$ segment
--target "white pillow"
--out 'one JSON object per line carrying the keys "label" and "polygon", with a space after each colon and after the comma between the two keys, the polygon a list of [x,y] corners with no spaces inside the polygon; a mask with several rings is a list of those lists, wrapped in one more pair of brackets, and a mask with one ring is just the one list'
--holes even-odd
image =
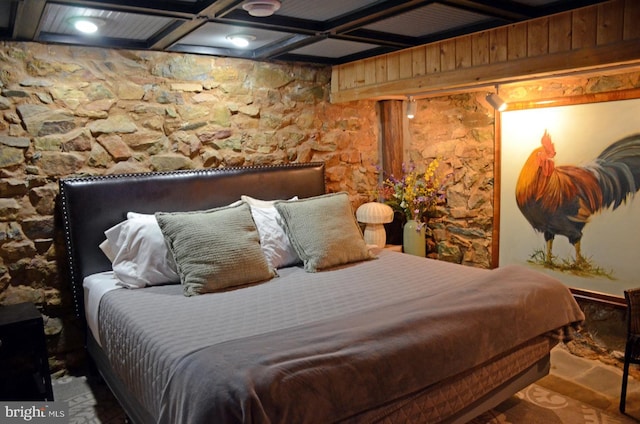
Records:
{"label": "white pillow", "polygon": [[[167,246],[163,235],[154,214],[144,214],[133,212],[128,212],[126,220],[105,231],[106,240],[99,246],[112,263],[113,270],[121,285],[128,288],[139,288],[155,285],[180,282],[175,261]],[[238,200],[231,205],[238,205],[242,202]]]}
{"label": "white pillow", "polygon": [[[299,263],[300,260],[283,228],[279,223],[280,215],[274,206],[275,201],[266,201],[257,199],[244,195],[240,198],[251,206],[251,213],[259,233],[261,247],[268,263],[275,269],[290,266]],[[288,200],[293,201],[298,199],[297,196]]]}
{"label": "white pillow", "polygon": [[105,232],[106,239],[99,245],[99,247],[107,257],[112,264],[114,260],[117,253],[117,247],[115,243],[118,240],[120,231],[121,231],[127,221],[123,221],[107,230]]}
{"label": "white pillow", "polygon": [[130,212],[127,216],[127,220],[113,227],[105,232],[109,247],[103,250],[110,250],[113,255],[112,268],[121,285],[128,288],[139,288],[161,284],[180,282],[175,262],[166,245],[164,237],[154,215],[141,214]]}
{"label": "white pillow", "polygon": [[[116,257],[116,252],[114,252],[108,239],[104,239],[104,240],[99,246],[102,251],[109,260],[109,262],[113,262],[113,261]],[[118,224],[119,225],[123,223]]]}

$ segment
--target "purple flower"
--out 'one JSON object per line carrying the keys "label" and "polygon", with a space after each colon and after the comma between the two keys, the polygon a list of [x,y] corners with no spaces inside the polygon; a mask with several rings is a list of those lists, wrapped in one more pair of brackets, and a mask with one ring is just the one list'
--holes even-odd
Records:
{"label": "purple flower", "polygon": [[442,203],[445,199],[444,188],[435,171],[439,162],[435,160],[427,165],[426,171],[418,172],[415,163],[402,163],[403,178],[398,178],[392,175],[385,179],[379,187],[378,192],[379,199],[392,207],[395,211],[402,212],[408,219],[415,220],[422,224],[438,203]]}

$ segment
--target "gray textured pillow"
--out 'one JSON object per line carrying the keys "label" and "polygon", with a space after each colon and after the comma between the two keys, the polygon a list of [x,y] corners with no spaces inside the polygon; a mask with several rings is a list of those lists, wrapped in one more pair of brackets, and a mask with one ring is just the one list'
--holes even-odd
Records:
{"label": "gray textured pillow", "polygon": [[243,202],[237,205],[203,211],[174,213],[156,213],[156,218],[176,262],[179,276],[184,287],[184,295],[189,296],[217,291],[228,288],[267,280],[275,276],[275,271],[269,266],[261,249],[259,236],[248,205]]}
{"label": "gray textured pillow", "polygon": [[292,201],[275,203],[275,207],[281,215],[285,230],[297,254],[303,260],[305,271],[312,272],[343,264],[375,258],[367,247],[359,226],[356,221],[347,193],[341,192]]}

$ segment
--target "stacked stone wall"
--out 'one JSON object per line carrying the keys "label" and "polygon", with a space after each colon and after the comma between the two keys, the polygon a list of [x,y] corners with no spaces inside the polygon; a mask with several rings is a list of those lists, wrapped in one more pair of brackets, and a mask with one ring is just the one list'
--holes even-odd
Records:
{"label": "stacked stone wall", "polygon": [[[489,90],[448,96],[418,99],[416,118],[408,122],[408,138],[405,143],[405,161],[411,161],[423,167],[436,157],[440,160],[440,175],[452,175],[446,184],[447,206],[439,209],[436,217],[430,220],[429,226],[431,237],[428,256],[462,264],[486,268],[491,267],[494,209],[493,200],[495,183],[494,174],[495,112],[484,99]],[[640,72],[619,71],[595,76],[583,76],[556,78],[513,84],[506,84],[499,87],[501,97],[508,102],[529,102],[538,100],[631,89],[640,87]]]}
{"label": "stacked stone wall", "polygon": [[493,225],[494,151],[494,113],[484,102],[483,93],[473,93],[418,100],[416,117],[409,122],[409,139],[405,145],[407,161],[423,166],[436,158],[440,164],[438,173],[445,186],[446,205],[438,208],[437,213],[429,221],[428,257],[483,268],[491,268],[491,245]]}
{"label": "stacked stone wall", "polygon": [[81,327],[73,320],[70,293],[66,279],[64,251],[56,209],[59,178],[73,176],[321,161],[326,164],[327,190],[349,192],[355,207],[367,199],[376,182],[376,166],[378,159],[378,127],[374,101],[335,105],[329,102],[330,68],[295,64],[280,64],[192,55],[44,45],[33,43],[1,43],[0,48],[0,304],[33,302],[40,306],[45,317],[53,370],[64,369],[78,361],[82,351]]}

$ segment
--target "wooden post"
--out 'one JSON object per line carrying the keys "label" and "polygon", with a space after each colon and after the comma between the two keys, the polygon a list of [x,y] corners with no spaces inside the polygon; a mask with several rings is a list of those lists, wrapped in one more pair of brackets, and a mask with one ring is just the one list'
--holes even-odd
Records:
{"label": "wooden post", "polygon": [[[402,169],[404,145],[404,102],[399,100],[385,100],[379,102],[380,109],[381,135],[381,162],[384,179],[393,174],[396,178],[402,178]],[[402,230],[404,222],[404,218],[401,213],[397,212],[394,215],[394,221],[384,225],[387,232],[387,244],[402,245]]]}
{"label": "wooden post", "polygon": [[402,174],[404,136],[403,124],[404,116],[404,102],[399,100],[385,100],[380,102],[381,140],[381,158],[383,174],[385,178],[391,175],[399,178]]}

